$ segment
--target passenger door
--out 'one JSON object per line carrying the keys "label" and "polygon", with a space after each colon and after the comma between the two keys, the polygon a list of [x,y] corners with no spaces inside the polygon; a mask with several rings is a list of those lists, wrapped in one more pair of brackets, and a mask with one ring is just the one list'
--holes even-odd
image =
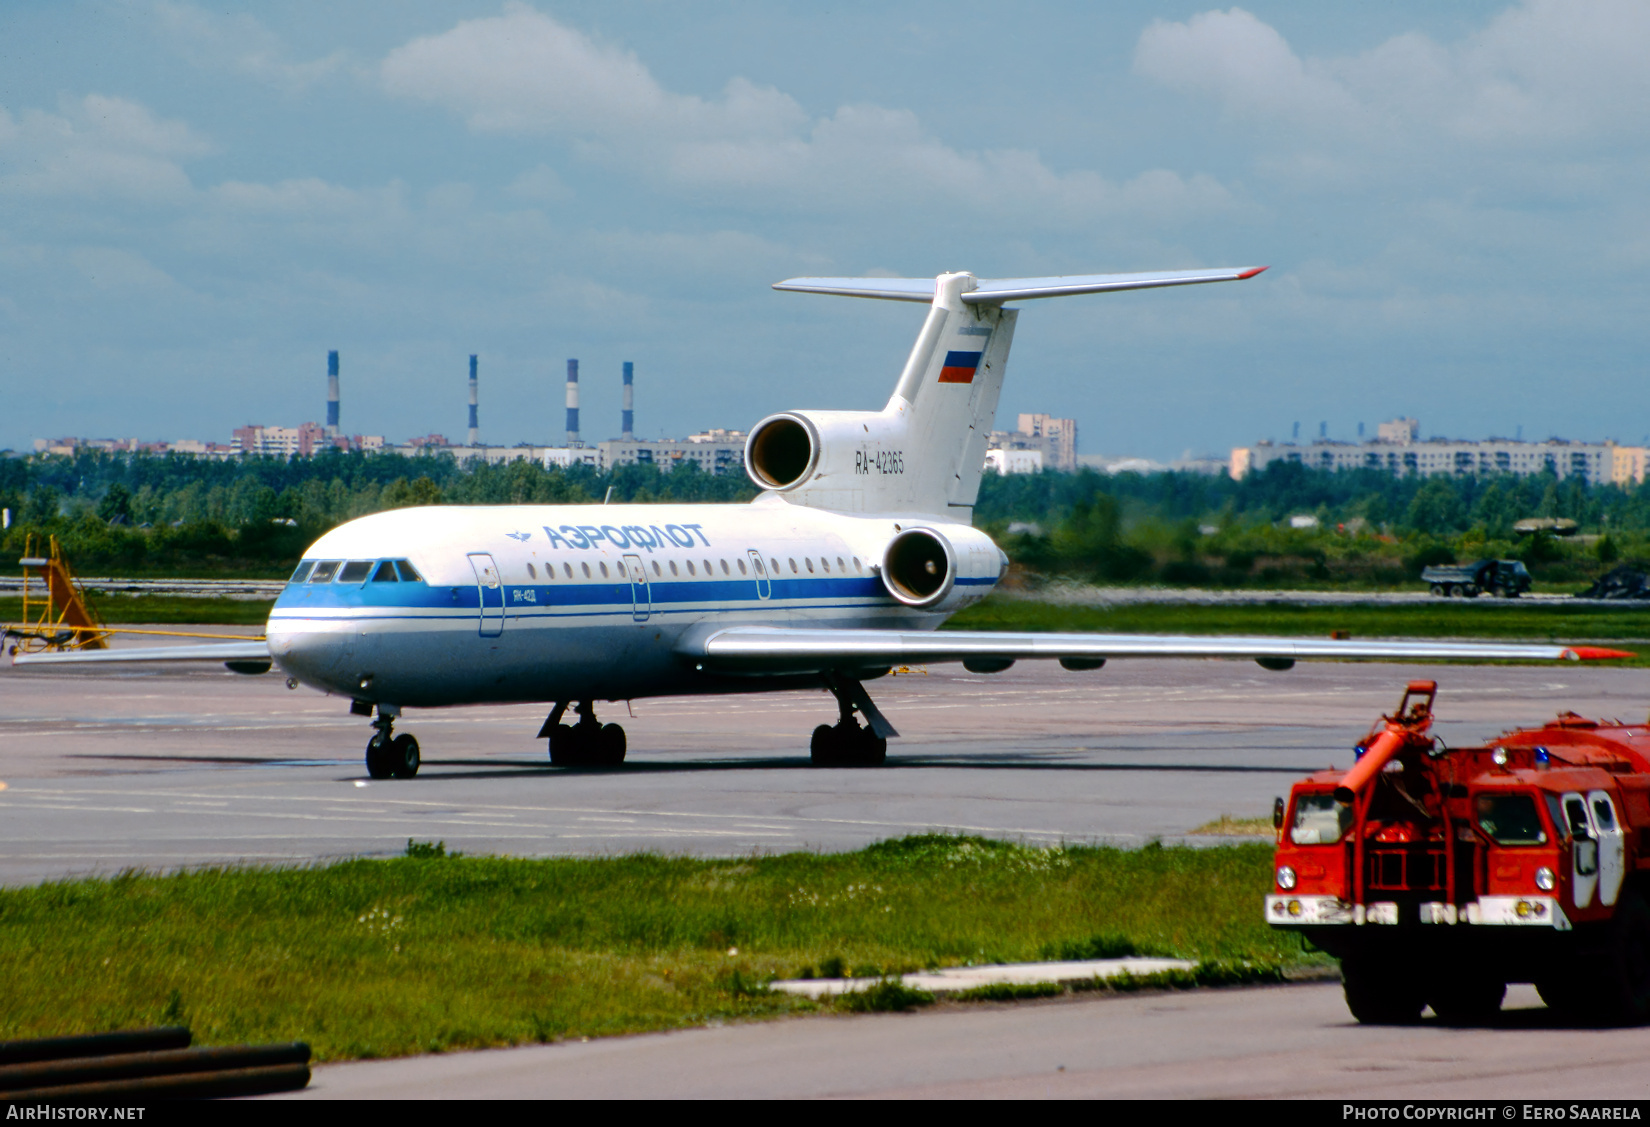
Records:
{"label": "passenger door", "polygon": [[1621,828],[1609,793],[1602,790],[1590,791],[1587,798],[1598,843],[1598,892],[1600,904],[1607,906],[1615,905],[1625,874],[1625,845]]}
{"label": "passenger door", "polygon": [[756,578],[758,600],[768,600],[771,596],[771,581],[762,557],[756,550],[748,550],[748,556]]}
{"label": "passenger door", "polygon": [[1569,793],[1562,798],[1567,828],[1571,837],[1573,902],[1576,908],[1585,908],[1591,903],[1598,884],[1599,868],[1599,844],[1593,832],[1592,823],[1585,798],[1580,793]]}
{"label": "passenger door", "polygon": [[484,637],[496,637],[501,635],[504,624],[504,594],[498,568],[490,553],[479,552],[467,554],[476,576],[479,596],[479,636]]}
{"label": "passenger door", "polygon": [[624,555],[623,560],[631,582],[633,602],[633,619],[637,622],[644,622],[648,620],[651,610],[651,602],[649,582],[643,560],[637,555]]}

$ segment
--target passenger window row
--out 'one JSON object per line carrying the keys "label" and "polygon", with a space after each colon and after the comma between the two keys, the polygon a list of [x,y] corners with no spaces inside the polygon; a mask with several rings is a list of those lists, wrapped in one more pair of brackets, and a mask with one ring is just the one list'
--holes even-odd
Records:
{"label": "passenger window row", "polygon": [[[735,567],[741,576],[752,574],[743,558],[734,560],[732,567],[726,558],[714,562],[709,559],[683,561],[669,560],[662,563],[656,559],[650,562],[654,577],[664,578],[666,566],[670,576],[679,577],[683,575],[698,577],[702,565],[704,577],[714,577],[718,569],[722,575],[731,576]],[[601,578],[627,578],[625,566],[615,563],[611,574],[607,563],[598,561],[594,572],[589,562],[581,562],[579,566],[585,578],[595,578],[598,571]],[[551,581],[557,578],[556,563],[544,563],[544,578]],[[561,566],[564,577],[572,580],[576,575],[572,562],[563,562]],[[831,560],[822,556],[818,562],[819,570],[828,575],[832,570]],[[835,564],[837,572],[848,574],[848,565],[843,557],[836,557]],[[532,561],[525,564],[530,579],[538,579],[540,574]],[[808,557],[802,562],[809,574],[815,573],[815,559]],[[852,565],[855,573],[863,573],[863,566],[858,557],[852,557]],[[801,569],[794,558],[787,561],[792,574],[800,574]],[[780,562],[774,558],[771,562],[771,573],[777,575],[782,573]],[[765,577],[769,572],[757,559],[756,574]]]}
{"label": "passenger window row", "polygon": [[[379,582],[423,582],[423,578],[407,559],[383,560],[306,560],[301,562],[289,580],[292,584],[337,582],[347,584],[358,584],[366,581]],[[731,575],[735,566],[740,576],[751,574],[744,559],[738,558],[731,567],[728,559],[698,561],[706,577],[713,577],[719,568],[722,575]],[[781,562],[775,557],[769,561],[769,568],[763,568],[760,559],[756,561],[756,575],[782,575]],[[552,580],[556,578],[556,564],[547,562],[544,566],[544,578]],[[697,577],[700,573],[694,560],[685,560],[687,576]],[[608,563],[599,561],[596,566],[602,579],[612,577]],[[563,562],[561,568],[566,579],[576,578],[573,563]],[[676,560],[668,560],[669,575],[680,577],[683,573]],[[822,556],[818,562],[819,569],[828,575],[833,566],[828,558]],[[651,567],[654,576],[663,578],[665,573],[659,560],[652,560]],[[581,562],[580,567],[585,578],[597,577],[589,562]],[[843,557],[836,557],[836,570],[846,575],[849,566]],[[800,574],[801,570],[796,559],[790,557],[787,561],[791,574]],[[815,560],[807,556],[802,562],[809,574],[815,573]],[[852,565],[855,573],[862,573],[863,567],[858,557],[852,557]],[[526,566],[530,577],[538,578],[537,569],[530,561]],[[627,578],[623,565],[614,564],[619,578]]]}

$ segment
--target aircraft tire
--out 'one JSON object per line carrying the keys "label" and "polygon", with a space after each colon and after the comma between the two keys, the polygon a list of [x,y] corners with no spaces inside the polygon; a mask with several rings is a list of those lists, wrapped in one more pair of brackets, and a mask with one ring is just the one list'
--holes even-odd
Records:
{"label": "aircraft tire", "polygon": [[393,776],[397,778],[408,779],[415,777],[421,765],[421,756],[418,743],[412,735],[404,733],[390,741],[388,758]]}
{"label": "aircraft tire", "polygon": [[367,745],[365,760],[369,776],[374,779],[386,779],[392,777],[393,771],[389,741],[386,741],[382,735],[374,735]]}
{"label": "aircraft tire", "polygon": [[622,727],[614,723],[608,723],[601,728],[598,738],[597,754],[591,757],[593,762],[606,766],[620,766],[624,761],[626,750],[626,736]]}
{"label": "aircraft tire", "polygon": [[566,766],[571,764],[571,729],[565,725],[556,725],[551,731],[548,741],[548,755],[552,766]]}
{"label": "aircraft tire", "polygon": [[817,767],[834,766],[838,760],[838,753],[836,731],[831,726],[822,724],[813,731],[810,747],[810,761],[812,766]]}
{"label": "aircraft tire", "polygon": [[858,743],[856,764],[866,766],[884,766],[886,759],[887,739],[875,736],[869,729],[865,729]]}

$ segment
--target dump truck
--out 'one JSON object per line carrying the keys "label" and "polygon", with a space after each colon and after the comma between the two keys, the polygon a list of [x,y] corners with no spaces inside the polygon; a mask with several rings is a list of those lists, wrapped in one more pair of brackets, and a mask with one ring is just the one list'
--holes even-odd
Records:
{"label": "dump truck", "polygon": [[1450,748],[1431,734],[1436,682],[1409,682],[1396,712],[1382,717],[1355,748],[1351,769],[1321,771],[1296,784],[1273,808],[1278,844],[1264,919],[1339,959],[1347,1005],[1358,1022],[1413,1024],[1428,1005],[1443,1022],[1472,1024],[1497,1013],[1509,983],[1533,983],[1548,1006],[1577,1021],[1631,1023],[1650,1021],[1650,727],[1563,713],[1542,727],[1512,729],[1485,746]]}
{"label": "dump truck", "polygon": [[1476,597],[1483,593],[1491,593],[1503,597],[1514,598],[1530,590],[1532,579],[1523,562],[1515,560],[1482,559],[1466,565],[1437,565],[1423,568],[1421,579],[1430,585],[1431,595],[1438,597]]}

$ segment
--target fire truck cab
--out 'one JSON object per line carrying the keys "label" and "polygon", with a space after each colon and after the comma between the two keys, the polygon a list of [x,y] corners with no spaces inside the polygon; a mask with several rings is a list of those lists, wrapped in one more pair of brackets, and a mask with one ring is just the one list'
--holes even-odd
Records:
{"label": "fire truck cab", "polygon": [[1511,730],[1487,747],[1448,748],[1430,734],[1436,682],[1410,682],[1396,712],[1381,719],[1356,749],[1350,771],[1322,771],[1300,782],[1274,808],[1278,850],[1264,916],[1272,926],[1296,931],[1341,961],[1347,1004],[1361,1023],[1414,1023],[1429,1004],[1441,1021],[1481,1021],[1499,1009],[1509,982],[1533,982],[1548,1005],[1582,1020],[1638,1023],[1650,1019],[1650,726],[1591,720],[1567,712],[1541,728]]}

